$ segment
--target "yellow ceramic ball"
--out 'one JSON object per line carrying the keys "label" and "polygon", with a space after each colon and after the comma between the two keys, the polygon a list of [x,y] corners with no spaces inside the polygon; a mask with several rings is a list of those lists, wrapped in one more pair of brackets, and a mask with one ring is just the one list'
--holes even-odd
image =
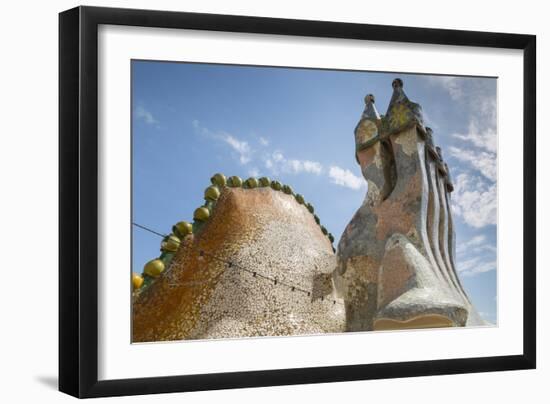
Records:
{"label": "yellow ceramic ball", "polygon": [[212,184],[217,186],[222,187],[226,186],[227,181],[225,175],[224,175],[220,173],[216,173],[211,179]]}
{"label": "yellow ceramic ball", "polygon": [[220,195],[220,191],[218,187],[213,185],[205,189],[204,195],[205,199],[212,201],[216,201],[219,197]]}
{"label": "yellow ceramic ball", "polygon": [[209,216],[210,216],[210,212],[205,206],[197,208],[194,212],[194,219],[200,221],[204,221],[208,220]]}
{"label": "yellow ceramic ball", "polygon": [[154,259],[146,263],[144,267],[144,271],[143,272],[147,275],[156,278],[164,271],[165,267],[165,266],[162,260],[158,259]]}
{"label": "yellow ceramic ball", "polygon": [[133,273],[132,276],[132,281],[133,289],[135,290],[140,288],[143,284],[144,280],[142,276],[136,273]]}
{"label": "yellow ceramic ball", "polygon": [[175,224],[173,230],[175,233],[181,237],[185,237],[193,232],[193,228],[191,223],[184,221],[182,221]]}
{"label": "yellow ceramic ball", "polygon": [[176,252],[179,247],[180,243],[180,239],[174,235],[172,234],[165,238],[161,244],[161,249],[162,251],[171,252]]}

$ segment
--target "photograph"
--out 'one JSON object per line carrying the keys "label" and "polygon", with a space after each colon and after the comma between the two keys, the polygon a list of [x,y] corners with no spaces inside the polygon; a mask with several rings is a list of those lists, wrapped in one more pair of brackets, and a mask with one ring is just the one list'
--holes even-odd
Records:
{"label": "photograph", "polygon": [[550,168],[550,120],[544,119],[550,97],[546,97],[550,68],[550,25],[542,2],[502,3],[465,0],[451,7],[434,2],[322,2],[229,0],[146,1],[94,0],[88,6],[69,0],[50,2],[5,2],[2,51],[3,132],[0,163],[5,195],[2,199],[3,301],[1,403],[74,403],[76,399],[109,399],[109,403],[349,404],[353,401],[448,404],[524,402],[548,396],[550,322],[544,322],[550,302],[550,231],[550,187],[544,184]]}
{"label": "photograph", "polygon": [[416,329],[498,327],[497,298],[497,141],[497,77],[491,77],[243,65],[133,59],[131,63],[131,224],[131,333],[131,343],[258,337],[281,337],[359,332],[411,332]]}

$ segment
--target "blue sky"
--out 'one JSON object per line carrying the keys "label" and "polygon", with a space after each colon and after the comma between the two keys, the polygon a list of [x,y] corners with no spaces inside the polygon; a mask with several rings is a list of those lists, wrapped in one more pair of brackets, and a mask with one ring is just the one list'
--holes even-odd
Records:
{"label": "blue sky", "polygon": [[[278,68],[139,61],[132,61],[133,221],[167,234],[173,224],[181,220],[191,221],[194,209],[203,203],[202,196],[211,176],[216,172],[243,177],[266,175],[288,184],[313,204],[322,222],[337,240],[366,194],[366,183],[354,158],[354,130],[364,106],[363,99],[367,93],[374,93],[379,113],[385,114],[392,92],[391,83],[394,77],[403,78],[405,91],[411,100],[421,104],[428,126],[433,127],[435,143],[441,146],[455,183],[452,200],[457,237],[457,267],[466,290],[483,317],[496,323],[496,187],[497,165],[496,99],[497,79],[387,73]],[[134,272],[142,272],[143,263],[159,255],[160,238],[134,227],[132,264]]]}

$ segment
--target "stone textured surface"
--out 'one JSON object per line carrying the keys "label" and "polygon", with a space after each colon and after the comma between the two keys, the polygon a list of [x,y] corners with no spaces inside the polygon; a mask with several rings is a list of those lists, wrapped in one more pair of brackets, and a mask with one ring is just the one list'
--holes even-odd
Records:
{"label": "stone textured surface", "polygon": [[[133,342],[168,340],[312,334],[344,331],[344,305],[333,296],[331,274],[335,266],[335,256],[330,242],[305,206],[298,204],[293,196],[267,188],[246,189],[238,188],[224,188],[209,220],[198,233],[185,239],[174,257],[169,269],[135,300],[133,308]],[[294,285],[311,292],[311,295],[284,285]],[[213,255],[235,264],[230,266],[210,256]],[[263,279],[261,275],[276,279],[278,283]],[[240,267],[256,271],[257,275],[244,271]],[[200,249],[206,253],[200,256]]]}
{"label": "stone textured surface", "polygon": [[421,107],[410,101],[404,92],[402,80],[397,79],[392,83],[393,94],[386,116],[379,118],[374,107],[374,98],[366,98],[366,107],[355,130],[356,157],[368,186],[367,197],[346,228],[339,242],[334,282],[339,295],[344,299],[346,308],[346,330],[351,331],[402,328],[478,325],[484,324],[466,295],[456,272],[455,261],[455,239],[450,204],[451,180],[439,148],[434,148],[432,130],[424,128]]}

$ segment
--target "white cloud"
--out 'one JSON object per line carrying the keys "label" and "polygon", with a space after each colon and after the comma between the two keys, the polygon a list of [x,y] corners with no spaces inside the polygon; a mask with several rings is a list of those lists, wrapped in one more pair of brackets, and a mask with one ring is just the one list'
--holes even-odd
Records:
{"label": "white cloud", "polygon": [[273,175],[277,175],[281,173],[295,174],[299,174],[303,173],[316,175],[327,174],[331,183],[354,190],[360,190],[367,186],[363,178],[355,175],[349,170],[336,166],[330,166],[328,173],[320,162],[308,160],[292,159],[287,158],[281,151],[274,151],[273,153],[264,155],[264,165]]}
{"label": "white cloud", "polygon": [[460,161],[466,163],[471,167],[478,171],[478,172],[489,180],[493,182],[497,181],[497,166],[496,155],[493,153],[489,153],[484,151],[461,148],[451,146],[449,149],[450,155]]}
{"label": "white cloud", "polygon": [[276,162],[280,162],[286,160],[281,152],[274,152],[272,156],[273,156],[273,160]]}
{"label": "white cloud", "polygon": [[478,235],[463,243],[457,244],[456,251],[457,255],[468,255],[486,253],[496,253],[496,248],[492,243],[488,242],[486,236],[482,234],[483,235]]}
{"label": "white cloud", "polygon": [[314,174],[319,175],[322,171],[322,165],[318,162],[306,160],[301,160],[291,159],[293,160],[288,160],[288,164],[292,172],[297,173],[305,172]]}
{"label": "white cloud", "polygon": [[497,251],[496,246],[491,244],[483,244],[483,245],[475,247],[470,251],[473,253],[474,253],[478,254],[483,252],[487,252],[496,253]]}
{"label": "white cloud", "polygon": [[[191,123],[196,132],[200,135],[220,141],[229,146],[234,152],[241,165],[255,164],[249,169],[248,174],[255,177],[259,176],[261,171],[256,164],[262,161],[264,166],[272,175],[287,174],[310,174],[318,176],[327,173],[320,162],[306,159],[287,158],[280,149],[272,152],[264,152],[262,157],[256,156],[253,149],[247,141],[240,139],[233,135],[225,132],[213,132],[204,126],[197,120],[193,120]],[[331,166],[328,175],[331,183],[349,188],[354,190],[358,190],[366,187],[366,183],[362,177],[355,176],[350,170],[344,169],[337,166]],[[265,147],[269,146],[269,140],[263,137],[259,137],[260,144]]]}
{"label": "white cloud", "polygon": [[366,183],[363,178],[355,175],[349,170],[336,166],[331,166],[329,170],[329,177],[332,183],[355,190],[361,189]]}
{"label": "white cloud", "polygon": [[138,106],[135,110],[134,112],[137,119],[142,119],[145,123],[150,124],[155,124],[159,122],[154,118],[154,117],[151,112],[150,112],[143,107],[142,106]]}
{"label": "white cloud", "polygon": [[455,102],[465,120],[470,122],[469,130],[469,134],[453,134],[454,137],[472,142],[478,147],[490,152],[496,152],[496,127],[497,109],[496,94],[494,84],[490,80],[462,77],[432,76],[428,78],[428,82],[441,88],[449,94],[451,99]]}
{"label": "white cloud", "polygon": [[476,236],[465,242],[457,246],[456,251],[458,255],[457,264],[457,270],[461,275],[463,277],[468,277],[494,270],[496,270],[496,247],[490,243],[485,235],[481,234]]}
{"label": "white cloud", "polygon": [[469,126],[469,130],[467,134],[452,134],[451,136],[460,140],[472,143],[473,145],[486,151],[492,153],[496,153],[497,149],[497,137],[496,133],[493,129],[488,127],[481,131],[476,123],[472,121]]}
{"label": "white cloud", "polygon": [[475,257],[470,259],[458,262],[457,266],[457,270],[462,277],[469,277],[477,275],[483,273],[496,270],[496,262],[492,259],[485,259],[481,257]]}
{"label": "white cloud", "polygon": [[477,112],[480,120],[490,124],[496,128],[497,108],[496,96],[488,96],[478,96],[476,100],[477,104]]}
{"label": "white cloud", "polygon": [[453,136],[471,144],[472,148],[467,149],[455,147],[450,147],[450,154],[459,161],[463,162],[481,174],[486,180],[482,180],[479,176],[462,173],[457,177],[453,197],[453,209],[456,214],[462,217],[468,225],[478,228],[496,223],[497,199],[496,179],[497,181],[496,133],[488,129],[479,132],[474,124],[470,124],[470,133],[466,135],[453,135]]}
{"label": "white cloud", "polygon": [[276,151],[268,155],[264,156],[264,166],[271,171],[271,173],[276,175],[280,173],[289,173],[294,174],[307,173],[316,175],[320,175],[323,171],[323,167],[321,163],[309,160],[287,159],[281,151]]}
{"label": "white cloud", "polygon": [[239,160],[241,164],[245,165],[251,161],[251,149],[248,142],[240,140],[231,135],[226,133],[220,134],[220,138],[232,148],[239,156]]}
{"label": "white cloud", "polygon": [[472,247],[476,247],[482,245],[485,241],[487,236],[483,235],[477,235],[471,239],[457,246],[456,250],[457,254],[460,254],[469,251]]}
{"label": "white cloud", "polygon": [[453,212],[464,220],[469,225],[476,228],[480,228],[489,225],[495,225],[497,221],[497,199],[496,184],[487,182],[476,176],[471,176],[464,173],[459,174],[455,182],[455,191],[452,195],[452,202]]}
{"label": "white cloud", "polygon": [[[464,96],[468,96],[467,108],[465,118],[469,123],[466,133],[452,133],[450,138],[454,140],[455,146],[448,147],[449,155],[461,164],[457,167],[459,174],[456,179],[455,190],[453,194],[453,211],[469,225],[476,228],[496,224],[497,194],[496,182],[498,173],[497,163],[496,98],[493,91],[478,81],[462,79],[457,83],[455,79],[440,82],[451,86],[458,85],[464,86]],[[494,247],[487,244],[475,248],[486,251]],[[454,98],[449,89],[452,98]]]}
{"label": "white cloud", "polygon": [[446,76],[430,76],[429,81],[433,84],[440,86],[448,92],[452,99],[456,101],[460,99],[463,95],[462,82],[461,84],[460,78],[456,77]]}
{"label": "white cloud", "polygon": [[460,108],[465,110],[470,116],[465,117],[469,120],[473,119],[481,123],[485,126],[496,127],[496,115],[497,111],[496,96],[496,88],[493,81],[486,79],[466,77],[438,76],[427,76],[426,78],[428,83],[441,89],[448,93],[451,99],[458,102],[456,105]]}
{"label": "white cloud", "polygon": [[193,128],[201,135],[221,141],[228,145],[235,152],[241,165],[245,165],[249,163],[252,159],[252,153],[253,151],[247,141],[241,140],[234,136],[225,132],[212,132],[207,128],[201,125],[198,120],[193,120],[192,123]]}

